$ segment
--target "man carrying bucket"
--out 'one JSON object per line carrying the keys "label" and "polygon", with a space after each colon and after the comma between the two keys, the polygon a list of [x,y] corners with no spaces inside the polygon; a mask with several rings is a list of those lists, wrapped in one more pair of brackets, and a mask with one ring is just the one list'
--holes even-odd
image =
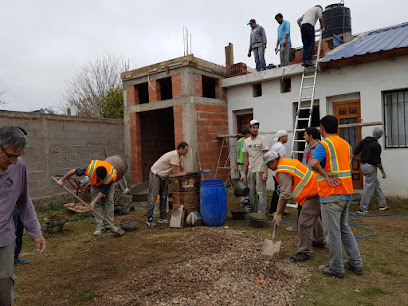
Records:
{"label": "man carrying bucket", "polygon": [[170,174],[180,173],[184,173],[184,158],[188,151],[189,147],[186,142],[180,142],[177,147],[177,149],[164,154],[154,163],[150,170],[149,177],[149,187],[147,211],[147,218],[148,216],[147,225],[154,228],[156,224],[153,220],[154,205],[158,195],[160,196],[160,216],[159,223],[169,223],[166,214],[166,208],[168,189],[168,179]]}
{"label": "man carrying bucket", "polygon": [[[284,210],[289,199],[294,199],[302,208],[299,218],[298,224],[299,228],[298,232],[299,238],[298,253],[289,257],[296,262],[300,262],[309,260],[312,246],[320,247],[324,247],[326,243],[322,225],[319,217],[320,213],[320,203],[318,194],[318,187],[316,174],[298,160],[283,158],[282,159],[276,151],[270,151],[264,155],[262,166],[266,166],[270,169],[276,172],[276,178],[279,184],[279,189],[280,193],[278,207],[273,219],[278,225],[282,220],[282,211]],[[314,237],[313,243],[311,237]]]}
{"label": "man carrying bucket", "polygon": [[241,176],[241,180],[245,182],[248,170],[248,180],[250,191],[249,195],[252,212],[257,213],[265,213],[267,204],[266,183],[268,176],[268,170],[266,167],[262,167],[262,157],[264,153],[268,152],[268,147],[266,138],[258,134],[260,122],[256,120],[250,120],[250,128],[251,136],[245,139],[243,151],[245,153],[244,162],[243,173]]}

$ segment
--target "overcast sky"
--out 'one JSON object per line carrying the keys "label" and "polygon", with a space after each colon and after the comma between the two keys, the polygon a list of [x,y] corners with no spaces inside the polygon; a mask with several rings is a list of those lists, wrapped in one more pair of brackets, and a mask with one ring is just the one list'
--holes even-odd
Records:
{"label": "overcast sky", "polygon": [[[273,51],[277,36],[276,31],[278,25],[274,19],[275,14],[279,12],[291,23],[292,46],[297,47],[301,45],[300,32],[295,20],[309,8],[319,3],[324,7],[337,1],[323,0],[319,2],[306,0],[278,1],[206,0],[150,0],[144,1],[134,0],[0,0],[0,91],[6,91],[2,98],[9,102],[2,109],[29,111],[60,104],[67,82],[72,76],[77,67],[105,54],[111,53],[129,60],[131,68],[137,68],[178,57],[183,55],[183,25],[187,26],[192,35],[192,50],[195,56],[225,66],[224,47],[230,42],[234,44],[234,62],[244,62],[254,68],[253,57],[247,58],[250,28],[247,24],[249,19],[254,18],[265,28],[268,40],[268,47],[266,51],[266,63],[279,63]],[[354,34],[408,21],[407,11],[408,5],[406,0],[373,1],[345,0],[346,6],[351,9],[352,23],[352,30]]]}

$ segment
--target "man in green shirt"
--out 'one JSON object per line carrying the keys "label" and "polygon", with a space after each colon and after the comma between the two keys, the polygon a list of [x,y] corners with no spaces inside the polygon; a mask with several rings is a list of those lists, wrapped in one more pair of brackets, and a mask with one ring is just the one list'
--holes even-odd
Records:
{"label": "man in green shirt", "polygon": [[[237,145],[237,158],[235,168],[236,171],[239,171],[240,177],[242,176],[243,172],[243,166],[245,154],[246,153],[242,151],[244,144],[244,142],[246,138],[250,137],[250,132],[248,128],[245,128],[241,133],[241,138],[238,140]],[[245,196],[241,197],[241,203],[244,207],[245,206],[249,205],[249,196]]]}

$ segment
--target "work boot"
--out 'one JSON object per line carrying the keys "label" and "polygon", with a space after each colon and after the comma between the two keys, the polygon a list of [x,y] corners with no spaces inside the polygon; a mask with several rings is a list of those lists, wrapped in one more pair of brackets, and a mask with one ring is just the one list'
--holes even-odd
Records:
{"label": "work boot", "polygon": [[30,262],[29,260],[20,258],[14,258],[14,264],[29,264]]}
{"label": "work boot", "polygon": [[159,223],[163,223],[168,224],[169,222],[169,220],[167,218],[163,219],[160,218],[159,221]]}
{"label": "work boot", "polygon": [[344,273],[340,273],[335,271],[330,268],[330,264],[328,265],[322,265],[318,267],[319,271],[323,274],[327,276],[336,277],[334,278],[344,279]]}
{"label": "work boot", "polygon": [[363,275],[364,271],[363,272],[363,267],[358,267],[353,265],[348,261],[347,260],[344,264],[345,268],[349,270],[353,273],[357,275]]}
{"label": "work boot", "polygon": [[292,227],[288,227],[287,230],[287,231],[292,232],[298,232],[298,226],[296,223],[296,225]]}
{"label": "work boot", "polygon": [[93,234],[94,236],[98,236],[102,235],[102,230],[100,229],[96,229],[98,230],[95,230]]}
{"label": "work boot", "polygon": [[321,248],[325,248],[327,244],[326,242],[320,242],[312,241],[312,246],[314,247]]}
{"label": "work boot", "polygon": [[298,252],[298,253],[292,256],[290,256],[290,260],[291,259],[295,262],[301,262],[306,261],[311,259],[311,255],[307,253],[303,252]]}

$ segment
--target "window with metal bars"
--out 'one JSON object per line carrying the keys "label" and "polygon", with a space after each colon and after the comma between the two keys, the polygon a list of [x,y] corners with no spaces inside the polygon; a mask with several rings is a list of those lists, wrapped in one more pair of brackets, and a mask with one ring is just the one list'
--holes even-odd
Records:
{"label": "window with metal bars", "polygon": [[399,91],[386,92],[385,91],[383,95],[384,99],[384,111],[385,133],[385,142],[386,148],[408,148],[408,90],[397,90]]}

